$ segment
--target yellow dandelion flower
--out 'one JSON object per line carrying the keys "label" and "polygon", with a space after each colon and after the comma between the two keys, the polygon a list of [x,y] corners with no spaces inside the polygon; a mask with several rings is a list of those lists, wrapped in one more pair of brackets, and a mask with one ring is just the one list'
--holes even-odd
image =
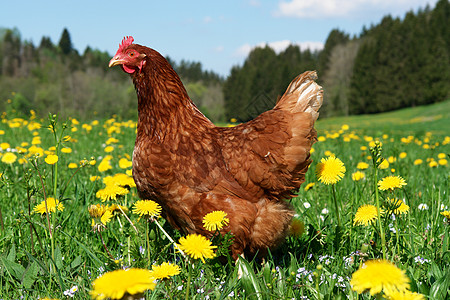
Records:
{"label": "yellow dandelion flower", "polygon": [[107,145],[113,144],[114,143],[118,143],[119,141],[118,139],[111,137],[104,143]]}
{"label": "yellow dandelion flower", "polygon": [[35,136],[32,140],[32,145],[36,145],[41,144],[41,138],[39,136]]}
{"label": "yellow dandelion flower", "polygon": [[[55,199],[51,197],[48,197],[47,200],[47,209],[49,213],[56,212],[56,210],[63,211],[64,209],[64,204]],[[45,214],[46,212],[46,207],[45,200],[39,204],[34,207],[33,211],[41,214]]]}
{"label": "yellow dandelion flower", "polygon": [[214,258],[215,256],[213,249],[217,248],[217,246],[213,246],[210,240],[206,239],[204,236],[196,234],[191,234],[185,237],[181,237],[177,246],[183,251],[193,258],[196,259],[200,258],[204,264],[206,258]]}
{"label": "yellow dandelion flower", "polygon": [[93,205],[89,206],[88,211],[92,219],[92,226],[94,231],[100,231],[106,228],[106,224],[112,220],[113,214],[109,207],[104,205],[98,204],[97,205]]}
{"label": "yellow dandelion flower", "polygon": [[364,172],[358,171],[354,173],[352,173],[352,180],[355,181],[359,181],[365,178],[365,176]]}
{"label": "yellow dandelion flower", "polygon": [[444,211],[439,214],[443,215],[446,219],[450,220],[450,211]]}
{"label": "yellow dandelion flower", "polygon": [[341,180],[345,173],[346,169],[342,161],[334,156],[331,156],[326,158],[322,158],[320,163],[316,166],[316,173],[318,180],[325,184],[329,185],[330,184],[334,184]]}
{"label": "yellow dandelion flower", "polygon": [[43,156],[44,152],[44,150],[40,147],[38,147],[34,145],[32,145],[28,150],[28,152],[32,155],[34,155]]}
{"label": "yellow dandelion flower", "polygon": [[93,182],[100,179],[102,177],[98,176],[90,176],[90,181]]}
{"label": "yellow dandelion flower", "polygon": [[383,191],[387,190],[391,190],[392,191],[396,188],[401,188],[406,185],[408,184],[406,182],[402,177],[398,176],[388,176],[378,181],[378,186],[379,190],[383,190]]}
{"label": "yellow dandelion flower", "polygon": [[397,158],[392,156],[389,156],[388,159],[387,159],[389,163],[393,163],[397,161]]}
{"label": "yellow dandelion flower", "polygon": [[363,170],[368,168],[369,166],[369,164],[365,162],[359,162],[356,167],[358,169]]}
{"label": "yellow dandelion flower", "polygon": [[391,290],[389,288],[384,290],[388,300],[425,300],[425,299],[424,295],[414,292],[412,292],[408,290],[400,291],[396,289]]}
{"label": "yellow dandelion flower", "polygon": [[75,163],[69,163],[68,166],[69,169],[74,169],[78,167],[79,166]]}
{"label": "yellow dandelion flower", "polygon": [[399,158],[403,159],[404,158],[408,155],[407,154],[406,152],[402,152],[399,154]]}
{"label": "yellow dandelion flower", "polygon": [[17,160],[17,156],[14,153],[8,152],[1,157],[1,161],[6,164],[12,164]]}
{"label": "yellow dandelion flower", "polygon": [[108,298],[113,299],[121,299],[126,293],[131,295],[140,294],[147,290],[154,290],[156,286],[155,279],[152,275],[152,271],[144,269],[131,268],[126,270],[121,269],[106,273],[92,282],[93,289],[90,293],[93,299],[103,300]]}
{"label": "yellow dandelion flower", "polygon": [[315,185],[315,184],[314,182],[310,182],[312,183],[308,183],[305,187],[304,190],[307,191],[311,190]]}
{"label": "yellow dandelion flower", "polygon": [[105,157],[100,163],[98,167],[98,171],[100,172],[104,172],[108,170],[112,169],[111,163],[110,162],[110,158]]}
{"label": "yellow dandelion flower", "polygon": [[379,164],[379,169],[385,169],[389,168],[389,161],[385,159],[384,159],[380,165]]}
{"label": "yellow dandelion flower", "polygon": [[100,218],[104,213],[107,209],[107,206],[101,204],[97,204],[95,205],[91,205],[88,207],[88,211],[91,217],[94,218]]}
{"label": "yellow dandelion flower", "polygon": [[100,220],[103,225],[106,225],[111,219],[113,215],[111,211],[109,210],[108,210],[101,216]]}
{"label": "yellow dandelion flower", "polygon": [[380,293],[383,291],[390,291],[394,290],[403,291],[409,289],[409,278],[405,275],[405,271],[401,270],[387,260],[369,260],[359,269],[353,273],[350,283],[353,290],[360,294],[368,290],[372,296]]}
{"label": "yellow dandelion flower", "polygon": [[131,167],[132,166],[132,162],[126,158],[121,158],[119,161],[119,167],[122,169],[127,169]]}
{"label": "yellow dandelion flower", "polygon": [[444,153],[439,153],[438,156],[439,159],[443,159],[446,158],[446,154]]}
{"label": "yellow dandelion flower", "polygon": [[319,142],[323,142],[327,140],[326,139],[324,136],[319,136],[318,139]]}
{"label": "yellow dandelion flower", "polygon": [[96,197],[101,199],[103,202],[109,200],[116,200],[118,196],[122,196],[128,194],[129,190],[120,186],[114,185],[107,185],[106,187],[97,191],[96,196]]}
{"label": "yellow dandelion flower", "polygon": [[361,146],[360,149],[362,151],[366,151],[367,150],[367,146]]}
{"label": "yellow dandelion flower", "polygon": [[113,150],[114,152],[114,147],[112,146],[108,146],[104,148],[104,151],[108,153],[112,152]]}
{"label": "yellow dandelion flower", "polygon": [[16,148],[18,152],[18,153],[23,154],[27,152],[28,150],[25,148],[19,146],[17,147]]}
{"label": "yellow dandelion flower", "polygon": [[50,165],[54,165],[57,161],[58,163],[58,157],[57,155],[49,154],[51,155],[47,155],[46,159],[45,157],[45,162]]}
{"label": "yellow dandelion flower", "polygon": [[324,152],[325,157],[326,156],[335,156],[331,151],[327,150]]}
{"label": "yellow dandelion flower", "polygon": [[3,142],[0,144],[0,148],[3,150],[7,150],[6,149],[10,148],[10,144],[5,142]]}
{"label": "yellow dandelion flower", "polygon": [[417,159],[412,163],[415,165],[419,165],[423,163],[423,160],[421,159]]}
{"label": "yellow dandelion flower", "polygon": [[344,124],[341,126],[341,129],[345,131],[345,130],[349,130],[350,127],[348,126],[350,125]]}
{"label": "yellow dandelion flower", "polygon": [[437,167],[438,165],[438,164],[435,160],[431,160],[429,163],[429,167],[434,168],[432,167]]}
{"label": "yellow dandelion flower", "polygon": [[[364,205],[360,207],[359,207],[355,215],[354,220],[354,225],[362,225],[367,226],[377,219],[378,214],[376,206],[372,205]],[[383,210],[381,210],[381,214],[383,214]]]}
{"label": "yellow dandelion flower", "polygon": [[395,215],[399,215],[403,213],[406,214],[408,213],[410,207],[403,202],[402,200],[398,199],[394,199],[388,198],[388,200],[393,207],[395,207],[396,208],[392,211]]}
{"label": "yellow dandelion flower", "polygon": [[118,212],[122,213],[123,210],[124,213],[128,212],[128,208],[125,206],[120,205],[116,204],[113,204],[109,206],[108,209],[109,210],[113,213]]}
{"label": "yellow dandelion flower", "polygon": [[438,160],[438,164],[442,166],[446,166],[448,163],[447,159],[443,158]]}
{"label": "yellow dandelion flower", "polygon": [[305,223],[300,220],[295,218],[293,219],[292,219],[289,230],[290,234],[291,235],[300,238],[303,234],[305,230]]}
{"label": "yellow dandelion flower", "polygon": [[162,208],[159,204],[151,200],[138,200],[134,205],[132,212],[139,215],[141,218],[144,214],[150,217],[154,217],[159,216]]}
{"label": "yellow dandelion flower", "polygon": [[133,178],[124,173],[118,173],[113,176],[107,176],[103,178],[103,183],[106,185],[116,185],[126,187],[134,187],[136,186]]}
{"label": "yellow dandelion flower", "polygon": [[152,268],[151,273],[152,271],[152,276],[157,279],[162,279],[167,278],[180,274],[181,270],[180,266],[173,264],[165,262],[160,265],[153,265]]}
{"label": "yellow dandelion flower", "polygon": [[228,220],[227,215],[228,214],[223,211],[214,211],[204,216],[203,221],[203,225],[205,229],[209,231],[213,231],[220,230],[229,223],[229,218]]}
{"label": "yellow dandelion flower", "polygon": [[72,149],[68,147],[63,147],[62,149],[61,147],[61,152],[64,153],[69,154],[67,153],[72,153]]}

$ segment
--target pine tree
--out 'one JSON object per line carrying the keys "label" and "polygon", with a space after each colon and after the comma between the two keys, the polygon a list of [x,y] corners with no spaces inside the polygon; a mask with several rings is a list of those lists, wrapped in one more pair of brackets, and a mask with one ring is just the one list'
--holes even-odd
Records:
{"label": "pine tree", "polygon": [[59,48],[64,55],[66,55],[70,54],[73,50],[73,48],[69,32],[68,32],[67,28],[64,28],[60,39],[58,44]]}

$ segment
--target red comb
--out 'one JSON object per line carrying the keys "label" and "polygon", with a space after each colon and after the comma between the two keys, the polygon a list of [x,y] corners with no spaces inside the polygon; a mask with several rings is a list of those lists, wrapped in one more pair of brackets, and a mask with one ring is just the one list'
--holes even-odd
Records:
{"label": "red comb", "polygon": [[127,47],[131,45],[133,43],[134,39],[132,36],[127,36],[125,37],[124,37],[120,45],[119,46],[118,52],[123,50]]}

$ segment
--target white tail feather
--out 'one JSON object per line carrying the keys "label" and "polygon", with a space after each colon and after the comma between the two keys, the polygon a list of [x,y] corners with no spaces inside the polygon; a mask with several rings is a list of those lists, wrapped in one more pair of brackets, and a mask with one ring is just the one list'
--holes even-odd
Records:
{"label": "white tail feather", "polygon": [[315,82],[317,75],[315,71],[307,71],[297,77],[291,82],[286,91],[277,104],[277,107],[283,109],[287,109],[293,113],[298,112],[307,112],[311,114],[314,121],[318,118],[319,114],[318,112],[323,102],[323,88]]}

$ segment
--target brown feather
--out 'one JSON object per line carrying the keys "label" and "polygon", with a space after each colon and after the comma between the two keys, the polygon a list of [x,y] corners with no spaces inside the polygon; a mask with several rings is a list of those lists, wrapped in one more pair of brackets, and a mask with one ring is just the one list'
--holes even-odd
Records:
{"label": "brown feather", "polygon": [[[164,217],[176,228],[188,233],[212,234],[203,227],[202,220],[207,213],[217,210],[227,212],[230,222],[221,232],[231,232],[236,237],[231,249],[234,258],[244,252],[249,254],[266,253],[268,249],[278,246],[284,239],[294,212],[284,200],[292,198],[303,181],[310,162],[309,157],[311,146],[316,141],[316,133],[313,127],[322,101],[322,90],[314,81],[316,72],[306,72],[295,78],[273,109],[262,114],[250,122],[231,128],[216,127],[200,112],[189,98],[181,80],[169,64],[158,52],[143,46],[132,44],[120,51],[132,49],[140,53],[135,72],[131,74],[137,92],[139,113],[135,148],[133,154],[133,174],[140,197],[154,200],[162,206]],[[131,61],[126,67],[134,66]]]}

